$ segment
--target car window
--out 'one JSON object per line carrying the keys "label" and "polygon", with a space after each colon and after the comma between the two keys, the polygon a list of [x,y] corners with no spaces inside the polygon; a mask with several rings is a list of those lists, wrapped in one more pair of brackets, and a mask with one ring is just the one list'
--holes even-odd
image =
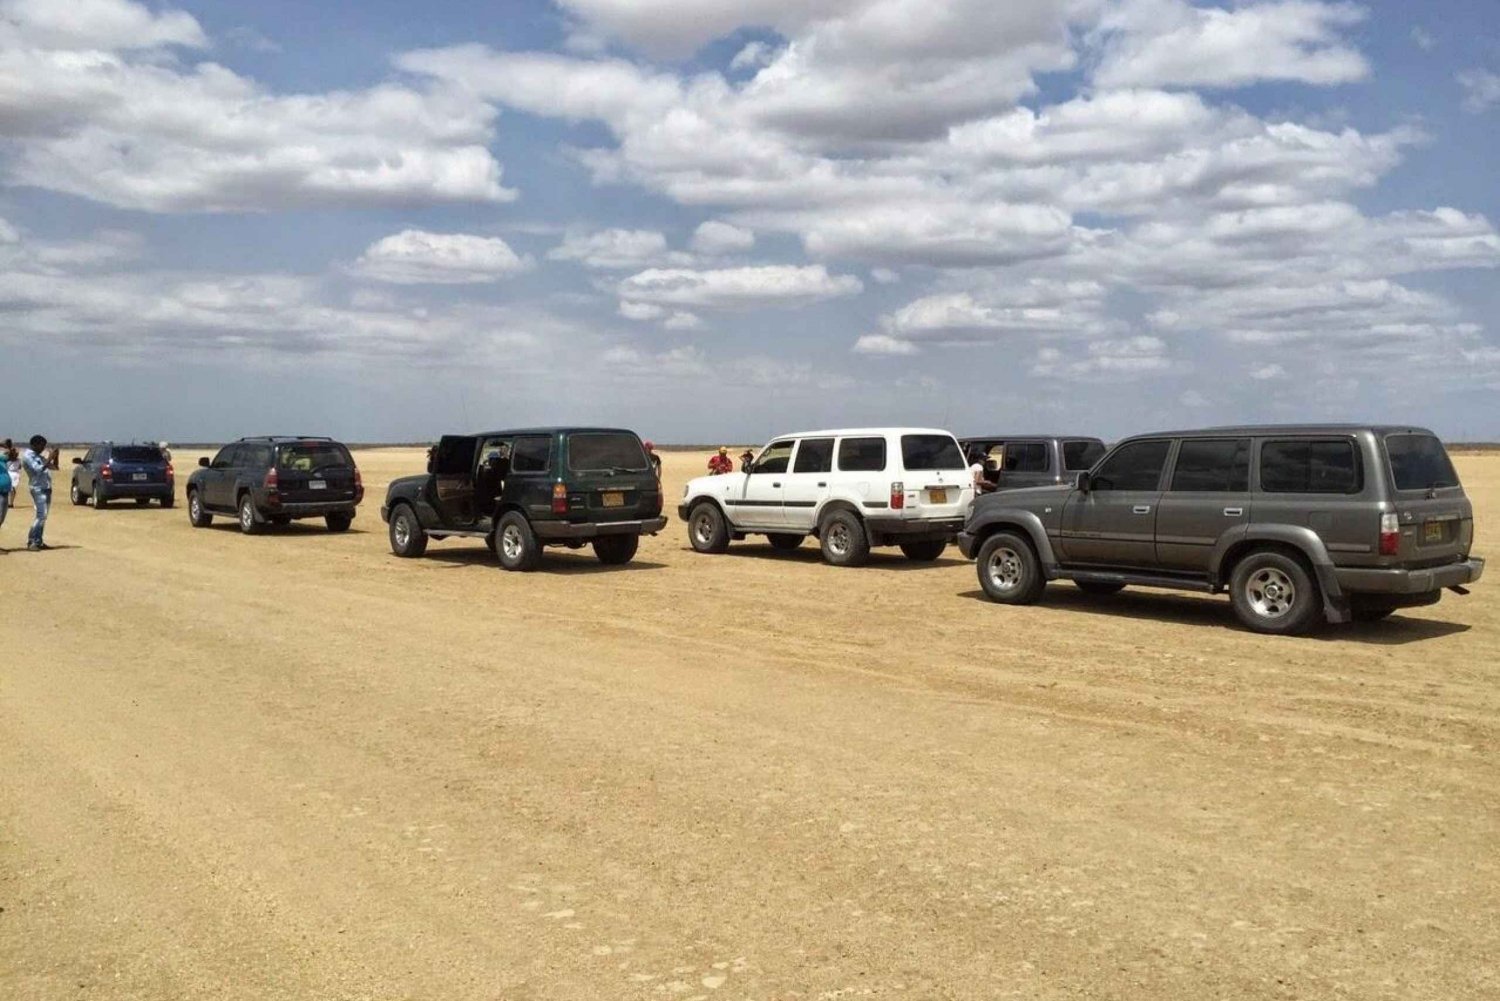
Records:
{"label": "car window", "polygon": [[1008,472],[1047,472],[1049,467],[1046,444],[1039,442],[1023,442],[1008,443],[1005,447],[1003,469]]}
{"label": "car window", "polygon": [[430,468],[435,475],[447,477],[472,476],[476,455],[477,438],[468,436],[446,436],[440,439],[433,453]]}
{"label": "car window", "polygon": [[1266,441],[1261,447],[1260,488],[1266,492],[1343,494],[1358,493],[1362,486],[1361,473],[1353,442],[1347,439],[1319,440]]}
{"label": "car window", "polygon": [[123,462],[142,463],[159,463],[163,461],[163,456],[158,446],[150,445],[129,445],[127,446],[118,446],[113,449],[113,458]]}
{"label": "car window", "polygon": [[1091,440],[1071,440],[1062,442],[1062,453],[1064,468],[1069,471],[1081,471],[1091,469],[1105,453],[1106,449],[1102,442]]}
{"label": "car window", "polygon": [[832,468],[834,445],[834,438],[819,438],[817,439],[803,439],[797,451],[793,472],[800,473],[823,473],[830,472]]}
{"label": "car window", "polygon": [[[277,446],[277,465],[281,468],[300,471],[313,471],[330,467],[351,466],[353,462],[346,448],[340,444],[329,442],[300,442]],[[269,460],[268,454],[264,459]]]}
{"label": "car window", "polygon": [[552,441],[551,436],[527,436],[517,438],[512,449],[511,460],[511,472],[516,473],[540,473],[548,471]]}
{"label": "car window", "polygon": [[794,443],[791,439],[772,443],[765,448],[755,462],[752,470],[756,473],[784,473],[788,470]]}
{"label": "car window", "polygon": [[1427,490],[1435,488],[1459,486],[1459,479],[1441,441],[1432,435],[1403,433],[1388,435],[1385,440],[1388,458],[1396,488],[1400,490]]}
{"label": "car window", "polygon": [[233,468],[241,446],[232,443],[220,450],[211,464],[213,468]]}
{"label": "car window", "polygon": [[1171,443],[1166,440],[1145,440],[1127,443],[1119,447],[1105,460],[1091,479],[1091,489],[1103,491],[1137,490],[1157,490]]}
{"label": "car window", "polygon": [[961,470],[967,467],[956,440],[951,435],[937,434],[911,434],[901,436],[903,468],[909,471],[944,470]]}
{"label": "car window", "polygon": [[568,466],[574,471],[621,470],[635,472],[644,472],[651,468],[640,439],[634,434],[626,432],[590,433],[570,434],[568,440]]}
{"label": "car window", "polygon": [[1219,492],[1248,492],[1250,441],[1243,439],[1188,439],[1181,442],[1170,485],[1172,491]]}
{"label": "car window", "polygon": [[270,446],[258,445],[256,446],[241,446],[241,451],[237,462],[237,466],[248,469],[257,470],[269,468],[272,464],[273,450]]}
{"label": "car window", "polygon": [[879,472],[887,468],[886,439],[879,437],[844,438],[839,442],[837,454],[837,464],[840,471]]}
{"label": "car window", "polygon": [[86,463],[91,463],[95,461],[99,450],[96,448],[90,448],[85,454],[83,461]]}

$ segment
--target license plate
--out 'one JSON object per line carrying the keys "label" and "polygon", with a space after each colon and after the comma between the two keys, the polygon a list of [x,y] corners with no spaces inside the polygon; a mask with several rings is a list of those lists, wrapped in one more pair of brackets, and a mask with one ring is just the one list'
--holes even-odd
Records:
{"label": "license plate", "polygon": [[1423,538],[1425,542],[1441,542],[1444,538],[1444,523],[1439,521],[1425,523],[1424,526]]}
{"label": "license plate", "polygon": [[132,481],[143,482],[148,480],[148,474],[144,473],[134,473],[132,476]]}
{"label": "license plate", "polygon": [[308,488],[311,490],[323,490],[327,488],[327,483],[324,481],[313,480],[308,482]]}
{"label": "license plate", "polygon": [[933,489],[929,491],[930,495],[930,502],[934,504],[946,504],[948,501],[948,493],[946,489]]}
{"label": "license plate", "polygon": [[624,494],[620,492],[606,492],[601,494],[601,498],[602,506],[608,508],[616,508],[624,506]]}

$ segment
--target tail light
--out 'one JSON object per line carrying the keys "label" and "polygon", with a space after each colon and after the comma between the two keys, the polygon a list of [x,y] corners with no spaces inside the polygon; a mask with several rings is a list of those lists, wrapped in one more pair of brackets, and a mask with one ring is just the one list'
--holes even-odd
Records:
{"label": "tail light", "polygon": [[893,510],[900,510],[904,509],[904,482],[900,481],[891,482],[890,493],[890,508]]}
{"label": "tail light", "polygon": [[165,466],[165,479],[169,482],[173,481],[175,476],[175,471],[172,463],[168,462]]}
{"label": "tail light", "polygon": [[112,479],[113,473],[111,462],[106,462],[100,469],[100,477],[103,479],[108,480]]}
{"label": "tail light", "polygon": [[1399,549],[1400,531],[1398,515],[1392,511],[1381,514],[1379,548],[1379,554],[1385,556],[1393,556],[1398,554]]}
{"label": "tail light", "polygon": [[279,480],[277,471],[273,466],[267,473],[264,479],[263,484],[264,488],[270,491],[276,491],[279,486]]}
{"label": "tail light", "polygon": [[562,482],[554,484],[552,493],[551,510],[553,514],[566,514],[568,510],[567,488]]}
{"label": "tail light", "polygon": [[362,480],[362,476],[357,466],[354,469],[354,488],[356,500],[362,499],[364,491]]}

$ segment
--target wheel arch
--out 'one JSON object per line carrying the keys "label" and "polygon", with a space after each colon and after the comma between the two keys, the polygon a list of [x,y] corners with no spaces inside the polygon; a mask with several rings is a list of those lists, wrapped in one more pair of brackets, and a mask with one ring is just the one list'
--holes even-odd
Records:
{"label": "wheel arch", "polygon": [[816,538],[820,538],[822,529],[829,517],[836,512],[843,511],[853,514],[863,527],[866,522],[864,513],[852,502],[844,498],[831,498],[823,502],[816,512],[810,534]]}
{"label": "wheel arch", "polygon": [[987,514],[969,532],[975,537],[974,552],[992,535],[1006,531],[1018,534],[1030,541],[1045,572],[1049,577],[1058,563],[1044,525],[1039,517],[1032,512],[1016,509],[1007,509]]}
{"label": "wheel arch", "polygon": [[1282,552],[1303,563],[1309,571],[1318,589],[1327,621],[1335,623],[1346,622],[1351,618],[1350,604],[1338,581],[1333,561],[1320,537],[1310,529],[1302,526],[1270,525],[1252,528],[1237,538],[1221,542],[1222,552],[1217,551],[1210,569],[1210,580],[1215,588],[1225,588],[1238,563],[1253,552],[1268,550]]}

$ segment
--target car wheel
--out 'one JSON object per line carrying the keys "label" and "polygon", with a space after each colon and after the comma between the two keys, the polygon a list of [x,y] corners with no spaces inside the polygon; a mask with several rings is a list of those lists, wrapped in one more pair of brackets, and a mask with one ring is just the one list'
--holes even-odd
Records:
{"label": "car wheel", "polygon": [[328,531],[337,533],[347,531],[351,526],[353,518],[351,514],[339,512],[340,513],[331,513],[325,516],[325,521]]}
{"label": "car wheel", "polygon": [[171,495],[168,495],[160,498],[160,504],[163,509],[172,509],[175,504],[175,497]]}
{"label": "car wheel", "polygon": [[77,481],[75,480],[71,483],[70,492],[70,499],[72,504],[76,506],[81,506],[85,504],[85,499],[81,493]]}
{"label": "car wheel", "polygon": [[805,536],[796,534],[774,533],[767,536],[768,541],[773,548],[779,551],[787,552],[797,550],[803,543]]}
{"label": "car wheel", "polygon": [[259,534],[262,530],[262,524],[256,520],[253,496],[247,492],[241,496],[238,508],[238,522],[241,532],[245,534]]}
{"label": "car wheel", "polygon": [[847,567],[859,566],[867,562],[870,547],[868,536],[860,519],[849,511],[839,510],[834,512],[824,520],[819,534],[823,558],[830,565]]}
{"label": "car wheel", "polygon": [[1241,623],[1249,629],[1258,633],[1287,635],[1306,632],[1321,620],[1320,596],[1309,572],[1300,561],[1282,552],[1271,550],[1263,550],[1250,553],[1238,562],[1231,577],[1230,588],[1234,610]]}
{"label": "car wheel", "polygon": [[1019,605],[1034,604],[1042,595],[1046,582],[1041,572],[1040,563],[1030,542],[1020,536],[1005,531],[991,536],[981,546],[977,558],[977,573],[982,589],[990,599],[998,603]]}
{"label": "car wheel", "polygon": [[631,534],[623,535],[604,536],[594,540],[593,547],[597,559],[602,563],[609,565],[621,565],[629,562],[636,555],[639,545],[639,536]]}
{"label": "car wheel", "polygon": [[689,540],[694,550],[701,553],[720,554],[727,551],[729,544],[729,532],[723,514],[713,502],[704,501],[696,505],[689,514]]}
{"label": "car wheel", "polygon": [[391,549],[396,556],[404,558],[414,558],[422,556],[427,548],[428,538],[412,508],[405,504],[400,504],[391,515],[388,530]]}
{"label": "car wheel", "polygon": [[95,482],[90,499],[92,507],[96,510],[101,510],[107,507],[108,503],[108,499],[105,495],[102,484]]}
{"label": "car wheel", "polygon": [[1078,589],[1086,594],[1104,596],[1116,594],[1125,588],[1126,584],[1100,581],[1074,581],[1075,585]]}
{"label": "car wheel", "polygon": [[912,542],[900,544],[900,548],[903,554],[910,560],[922,562],[931,562],[938,559],[947,547],[948,543],[942,539],[937,541]]}
{"label": "car wheel", "polygon": [[502,517],[496,530],[497,540],[497,553],[501,567],[511,571],[532,571],[540,564],[541,548],[527,519],[518,512],[510,511]]}
{"label": "car wheel", "polygon": [[204,508],[197,490],[188,490],[187,495],[187,507],[191,526],[198,528],[203,528],[211,525],[213,516]]}

